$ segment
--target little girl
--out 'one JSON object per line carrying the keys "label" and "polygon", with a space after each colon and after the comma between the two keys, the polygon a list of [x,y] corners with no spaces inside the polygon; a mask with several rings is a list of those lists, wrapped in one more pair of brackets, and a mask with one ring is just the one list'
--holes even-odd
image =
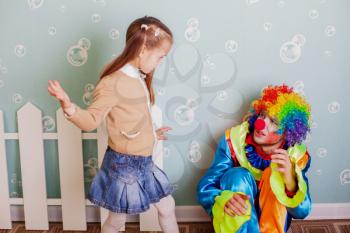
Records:
{"label": "little girl", "polygon": [[108,137],[108,147],[101,168],[91,184],[88,199],[93,203],[109,210],[109,215],[102,228],[102,233],[108,233],[117,232],[125,223],[127,214],[138,214],[150,208],[152,203],[158,211],[160,225],[164,233],[178,233],[179,231],[176,220],[174,199],[171,195],[172,188],[165,173],[153,163],[152,158],[153,149],[157,140],[166,140],[164,133],[171,129],[165,126],[155,131],[151,113],[151,106],[155,100],[152,85],[153,74],[155,69],[170,50],[173,42],[173,37],[169,28],[156,18],[147,16],[136,20],[128,27],[126,38],[126,44],[123,52],[105,68],[94,91],[91,105],[85,111],[71,102],[69,97],[57,81],[49,81],[48,88],[49,93],[59,101],[67,119],[83,130],[90,131],[98,127],[104,118],[106,118]]}

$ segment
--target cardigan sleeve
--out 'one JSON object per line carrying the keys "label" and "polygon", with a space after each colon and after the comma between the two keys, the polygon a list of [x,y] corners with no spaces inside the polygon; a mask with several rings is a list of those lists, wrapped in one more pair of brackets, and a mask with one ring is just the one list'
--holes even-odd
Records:
{"label": "cardigan sleeve", "polygon": [[75,112],[70,116],[66,116],[67,119],[81,129],[86,131],[90,131],[95,129],[99,126],[103,119],[114,106],[118,103],[118,99],[115,90],[115,85],[114,78],[110,76],[106,76],[100,80],[95,89],[93,93],[93,97],[91,103],[86,110],[76,106]]}

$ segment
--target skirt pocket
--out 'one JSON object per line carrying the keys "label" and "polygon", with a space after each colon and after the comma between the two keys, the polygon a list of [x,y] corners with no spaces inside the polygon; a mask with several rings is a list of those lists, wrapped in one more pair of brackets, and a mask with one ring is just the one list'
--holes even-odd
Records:
{"label": "skirt pocket", "polygon": [[119,180],[125,183],[130,185],[136,182],[138,178],[135,170],[126,163],[114,163],[111,165],[111,169],[108,171],[110,177],[113,179]]}

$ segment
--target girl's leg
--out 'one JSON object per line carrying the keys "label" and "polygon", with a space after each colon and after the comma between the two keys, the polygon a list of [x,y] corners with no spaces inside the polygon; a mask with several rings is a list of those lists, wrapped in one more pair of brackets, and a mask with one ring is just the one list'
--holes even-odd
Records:
{"label": "girl's leg", "polygon": [[126,219],[126,214],[120,213],[115,213],[110,211],[108,216],[105,222],[102,227],[101,233],[116,233],[125,225]]}
{"label": "girl's leg", "polygon": [[175,214],[175,202],[172,196],[168,195],[160,200],[158,203],[154,203],[155,208],[158,210],[158,215],[159,223],[164,233],[179,233],[179,230]]}

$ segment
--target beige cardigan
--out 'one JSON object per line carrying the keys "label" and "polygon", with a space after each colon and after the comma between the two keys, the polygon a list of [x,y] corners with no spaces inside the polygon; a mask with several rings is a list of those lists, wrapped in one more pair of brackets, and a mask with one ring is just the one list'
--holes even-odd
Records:
{"label": "beige cardigan", "polygon": [[143,75],[134,67],[128,64],[119,70],[101,79],[98,83],[93,93],[93,98],[92,102],[86,110],[76,107],[72,115],[66,115],[66,118],[82,130],[89,131],[96,129],[105,117],[107,126],[108,138],[108,145],[114,150],[121,153],[134,155],[145,156],[152,155],[154,146],[156,142],[156,135],[150,107],[149,93]]}

